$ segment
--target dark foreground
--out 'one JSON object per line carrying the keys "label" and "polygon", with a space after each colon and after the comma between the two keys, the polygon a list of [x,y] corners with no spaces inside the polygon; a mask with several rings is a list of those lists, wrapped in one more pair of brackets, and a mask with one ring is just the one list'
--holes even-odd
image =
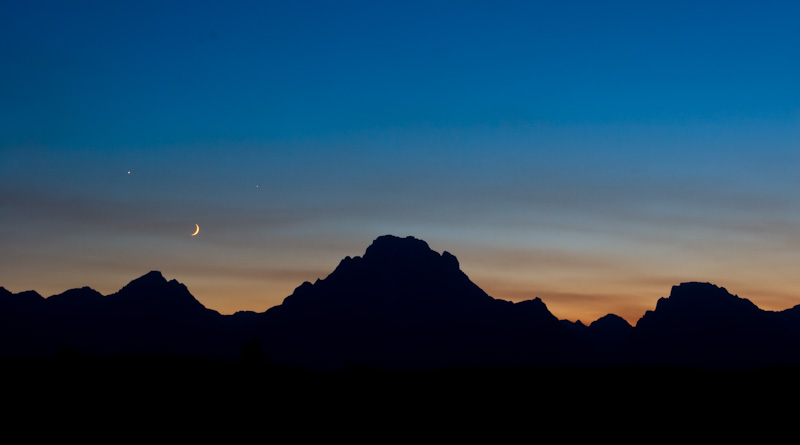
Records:
{"label": "dark foreground", "polygon": [[[4,382],[3,405],[8,410],[2,421],[5,432],[21,429],[33,437],[94,437],[123,433],[131,436],[168,435],[184,439],[220,434],[230,440],[250,438],[255,434],[261,443],[289,433],[295,439],[326,437],[377,440],[396,437],[442,439],[478,437],[500,439],[525,434],[531,439],[554,433],[574,438],[615,437],[646,441],[653,438],[676,437],[687,434],[719,439],[751,433],[763,439],[795,428],[800,400],[800,368],[777,368],[743,371],[720,371],[662,368],[603,368],[581,369],[549,368],[477,369],[395,372],[356,368],[337,372],[317,373],[280,367],[262,362],[226,362],[172,357],[98,358],[74,356],[46,359],[1,361]],[[646,433],[658,436],[637,437]]]}

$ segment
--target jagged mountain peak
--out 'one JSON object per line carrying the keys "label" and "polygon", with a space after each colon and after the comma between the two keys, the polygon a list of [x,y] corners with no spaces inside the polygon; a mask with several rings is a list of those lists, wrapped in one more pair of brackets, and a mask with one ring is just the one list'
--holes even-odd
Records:
{"label": "jagged mountain peak", "polygon": [[160,271],[151,271],[144,275],[131,281],[118,292],[119,295],[135,294],[160,293],[170,292],[168,293],[191,295],[185,285],[174,279],[168,281]]}
{"label": "jagged mountain peak", "polygon": [[391,235],[383,235],[374,240],[362,257],[345,257],[329,276],[314,283],[306,282],[297,288],[294,293],[284,300],[284,304],[311,303],[346,305],[367,303],[371,304],[381,300],[403,304],[415,301],[440,301],[465,302],[488,301],[493,300],[468,278],[459,268],[458,260],[448,252],[440,254],[432,250],[426,242],[410,236],[403,238]]}
{"label": "jagged mountain peak", "polygon": [[598,329],[609,330],[625,330],[633,328],[625,319],[615,314],[608,314],[604,316],[599,318],[591,323],[589,327]]}
{"label": "jagged mountain peak", "polygon": [[726,288],[722,287],[706,282],[685,282],[678,285],[672,286],[670,297],[677,299],[682,299],[697,298],[701,296],[706,299],[712,298],[723,299],[730,298],[728,297],[733,295],[729,293]]}
{"label": "jagged mountain peak", "polygon": [[79,295],[84,296],[82,295],[103,296],[99,292],[87,286],[85,286],[78,288],[70,289],[59,294],[47,298],[50,299],[64,297],[68,297],[72,295]]}
{"label": "jagged mountain peak", "polygon": [[441,255],[430,248],[426,242],[412,236],[402,237],[391,235],[384,235],[375,239],[365,252],[363,259],[371,263],[400,268],[423,268],[438,267],[458,270],[459,266],[456,258],[450,253],[445,251]]}
{"label": "jagged mountain peak", "polygon": [[759,323],[765,312],[749,300],[729,293],[726,289],[709,283],[695,282],[687,282],[672,287],[670,297],[658,299],[655,310],[648,310],[637,323],[635,327],[647,330],[656,329],[677,328],[685,330],[690,329],[717,329],[721,326],[729,327],[745,324]]}
{"label": "jagged mountain peak", "polygon": [[167,283],[167,280],[165,279],[160,271],[150,271],[144,275],[133,280],[123,287],[120,292],[125,291],[134,291],[144,289],[151,289],[161,287]]}
{"label": "jagged mountain peak", "polygon": [[158,307],[167,312],[172,312],[184,310],[204,311],[210,311],[192,295],[186,286],[174,279],[169,281],[158,271],[151,271],[127,284],[114,295],[115,299],[121,299],[129,304]]}
{"label": "jagged mountain peak", "polygon": [[717,286],[713,284],[704,282],[686,282],[672,287],[669,298],[661,298],[657,303],[656,310],[707,311],[726,311],[731,310],[760,311],[758,307],[750,301],[728,292],[726,288]]}
{"label": "jagged mountain peak", "polygon": [[71,289],[56,295],[51,296],[47,298],[47,304],[53,308],[64,310],[66,306],[85,309],[94,305],[100,304],[104,299],[103,295],[99,292],[89,287],[85,286],[84,287]]}
{"label": "jagged mountain peak", "polygon": [[393,235],[382,235],[375,239],[366,250],[365,257],[373,257],[402,254],[415,252],[425,254],[432,251],[426,241],[411,236],[401,237]]}
{"label": "jagged mountain peak", "polygon": [[45,299],[39,293],[33,290],[28,290],[17,293],[14,293],[3,287],[0,287],[0,297],[34,299]]}

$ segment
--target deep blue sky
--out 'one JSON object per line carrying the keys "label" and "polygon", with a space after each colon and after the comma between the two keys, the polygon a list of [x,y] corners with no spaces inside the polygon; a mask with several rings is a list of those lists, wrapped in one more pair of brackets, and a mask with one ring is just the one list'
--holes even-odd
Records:
{"label": "deep blue sky", "polygon": [[[557,317],[590,320],[612,311],[634,321],[674,284],[690,280],[711,281],[771,309],[800,305],[800,58],[800,2],[217,2],[27,2],[3,2],[0,12],[0,284],[15,292],[33,288],[46,295],[87,284],[107,294],[153,268],[184,283],[207,306],[228,314],[238,309],[263,310],[278,303],[303,281],[325,277],[345,255],[360,255],[374,238],[385,233],[422,237],[436,250],[453,252],[470,277],[495,297],[516,300],[540,296]],[[198,237],[189,237],[196,223],[202,228]]]}

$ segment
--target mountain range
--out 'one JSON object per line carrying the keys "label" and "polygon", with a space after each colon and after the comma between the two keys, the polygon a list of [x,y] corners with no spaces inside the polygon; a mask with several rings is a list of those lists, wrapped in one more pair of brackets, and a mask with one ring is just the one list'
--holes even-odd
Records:
{"label": "mountain range", "polygon": [[557,319],[539,298],[515,303],[490,297],[463,273],[455,256],[445,251],[439,255],[420,239],[387,235],[376,238],[361,257],[345,257],[327,278],[302,284],[280,304],[262,313],[242,312],[227,316],[202,306],[182,284],[154,271],[134,280],[112,295],[103,295],[87,286],[44,298],[33,290],[14,294],[0,286],[0,358],[47,357],[80,354],[91,356],[171,356],[253,361],[310,369],[374,368],[379,369],[425,369],[539,367],[664,366],[724,369],[749,369],[800,364],[800,305],[780,312],[764,311],[748,300],[708,283],[690,282],[673,286],[669,297],[659,299],[654,310],[646,312],[634,326],[612,313],[588,324]]}

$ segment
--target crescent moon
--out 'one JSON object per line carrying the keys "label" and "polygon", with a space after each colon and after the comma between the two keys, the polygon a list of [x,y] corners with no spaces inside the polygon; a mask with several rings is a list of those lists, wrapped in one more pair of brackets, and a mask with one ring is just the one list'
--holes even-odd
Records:
{"label": "crescent moon", "polygon": [[196,224],[196,231],[192,234],[190,235],[193,236],[194,236],[198,234],[199,232],[199,225]]}

